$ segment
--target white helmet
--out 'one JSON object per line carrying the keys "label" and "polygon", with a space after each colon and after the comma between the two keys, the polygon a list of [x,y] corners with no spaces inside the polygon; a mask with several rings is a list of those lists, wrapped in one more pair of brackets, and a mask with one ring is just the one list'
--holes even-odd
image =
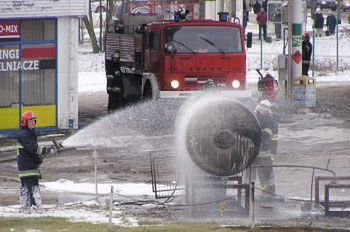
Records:
{"label": "white helmet", "polygon": [[263,115],[272,115],[271,106],[271,104],[269,100],[265,99],[266,100],[262,100],[256,107],[254,111],[254,113],[259,113]]}

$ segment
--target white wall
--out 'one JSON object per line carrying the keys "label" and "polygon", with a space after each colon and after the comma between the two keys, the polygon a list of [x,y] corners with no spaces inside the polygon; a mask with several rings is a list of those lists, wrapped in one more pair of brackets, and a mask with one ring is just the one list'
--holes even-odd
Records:
{"label": "white wall", "polygon": [[209,19],[216,20],[216,2],[214,1],[206,1],[205,4],[205,19]]}
{"label": "white wall", "polygon": [[13,0],[0,0],[0,18],[24,18],[47,17],[72,16],[85,16],[88,12],[88,0],[25,0],[15,1]]}
{"label": "white wall", "polygon": [[58,59],[58,65],[57,69],[58,73],[58,106],[58,116],[58,128],[63,129],[69,129],[69,119],[74,119],[74,124],[73,128],[77,129],[78,127],[78,54],[78,25],[79,21],[78,18],[70,17],[59,17],[57,21],[58,35],[57,41],[58,53],[57,55]]}

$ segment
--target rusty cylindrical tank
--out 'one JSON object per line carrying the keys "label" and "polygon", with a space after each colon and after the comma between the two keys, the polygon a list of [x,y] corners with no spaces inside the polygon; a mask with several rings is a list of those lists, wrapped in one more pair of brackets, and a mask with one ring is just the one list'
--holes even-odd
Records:
{"label": "rusty cylindrical tank", "polygon": [[218,97],[220,98],[202,102],[196,105],[195,101],[193,108],[187,107],[193,111],[185,116],[184,136],[186,147],[188,154],[194,163],[200,168],[206,172],[218,176],[227,176],[239,173],[247,168],[255,159],[258,155],[261,141],[261,129],[258,121],[253,112],[243,105],[231,99]]}

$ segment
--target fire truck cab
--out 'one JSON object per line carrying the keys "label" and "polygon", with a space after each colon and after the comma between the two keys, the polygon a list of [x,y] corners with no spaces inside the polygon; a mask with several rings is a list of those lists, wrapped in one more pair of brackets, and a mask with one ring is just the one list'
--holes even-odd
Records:
{"label": "fire truck cab", "polygon": [[[207,90],[213,90],[233,94],[246,89],[246,51],[242,26],[238,23],[209,20],[191,20],[157,21],[157,15],[127,15],[123,21],[119,21],[114,24],[114,31],[108,30],[106,34],[106,61],[107,91],[109,95],[108,110],[114,110],[128,102],[154,98],[171,98],[186,97],[200,94]],[[251,47],[251,36],[247,41],[247,47]]]}

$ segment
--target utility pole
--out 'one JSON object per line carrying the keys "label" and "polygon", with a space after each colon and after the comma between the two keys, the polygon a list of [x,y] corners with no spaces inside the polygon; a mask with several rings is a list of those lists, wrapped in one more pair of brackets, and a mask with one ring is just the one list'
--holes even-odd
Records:
{"label": "utility pole", "polygon": [[217,0],[216,2],[216,19],[218,19],[218,15],[217,13],[219,12],[223,12],[224,10],[224,0]]}
{"label": "utility pole", "polygon": [[343,1],[339,0],[337,2],[337,18],[336,35],[336,72],[340,71],[339,70],[339,24],[341,24],[341,8],[340,10],[342,3],[342,2]]}
{"label": "utility pole", "polygon": [[205,8],[206,1],[204,0],[199,0],[199,10],[200,8],[199,13],[199,19],[205,19],[205,12],[206,6]]}
{"label": "utility pole", "polygon": [[100,25],[99,38],[99,43],[100,51],[103,51],[102,42],[102,0],[100,0],[99,3],[99,21]]}
{"label": "utility pole", "polygon": [[289,19],[288,28],[289,36],[288,45],[289,61],[288,70],[289,68],[288,75],[288,98],[291,102],[292,96],[292,87],[293,79],[302,76],[302,27],[303,15],[299,13],[302,12],[302,0],[291,0],[288,5]]}

